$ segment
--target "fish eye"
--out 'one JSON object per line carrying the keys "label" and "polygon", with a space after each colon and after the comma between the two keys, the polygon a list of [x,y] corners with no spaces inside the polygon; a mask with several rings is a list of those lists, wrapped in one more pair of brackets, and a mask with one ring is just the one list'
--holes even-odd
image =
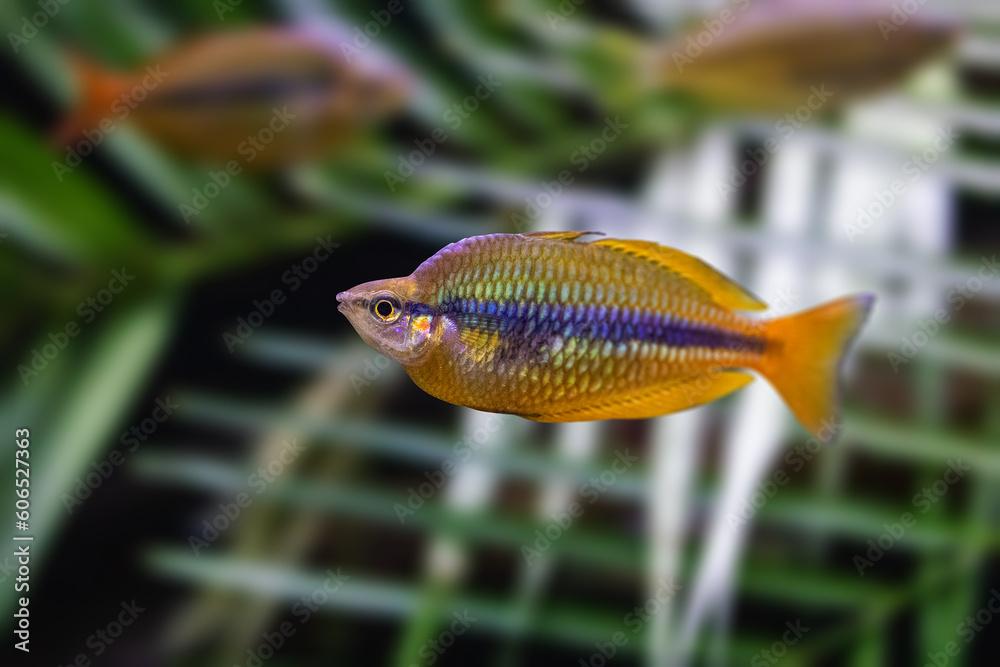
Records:
{"label": "fish eye", "polygon": [[369,309],[373,316],[380,321],[387,323],[391,323],[398,319],[401,313],[401,308],[398,300],[390,296],[381,296],[372,300]]}

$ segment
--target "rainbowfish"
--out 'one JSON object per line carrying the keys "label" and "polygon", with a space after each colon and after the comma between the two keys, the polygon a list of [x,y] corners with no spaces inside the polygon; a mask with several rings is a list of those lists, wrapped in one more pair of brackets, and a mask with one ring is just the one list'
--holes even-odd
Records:
{"label": "rainbowfish", "polygon": [[580,240],[592,231],[478,235],[448,245],[418,266],[409,276],[364,283],[337,295],[338,307],[366,343],[402,364],[413,381],[426,392],[447,402],[489,412],[508,413],[543,422],[649,418],[707,403],[741,388],[752,380],[751,369],[768,379],[805,427],[823,440],[833,439],[838,423],[838,370],[845,350],[862,325],[875,299],[871,294],[849,296],[791,316],[767,320],[750,318],[743,311],[762,311],[767,305],[697,257],[649,241],[616,239]]}
{"label": "rainbowfish", "polygon": [[182,45],[132,74],[111,73],[79,57],[72,59],[81,88],[81,101],[56,134],[63,145],[104,135],[119,123],[127,120],[162,145],[183,156],[220,162],[235,159],[248,166],[270,167],[322,156],[343,144],[365,126],[402,106],[411,91],[409,77],[402,69],[371,48],[359,53],[328,35],[299,29],[259,28],[205,36]]}
{"label": "rainbowfish", "polygon": [[693,26],[664,48],[657,48],[652,58],[652,69],[663,85],[724,107],[764,111],[797,110],[809,101],[815,106],[815,89],[829,92],[822,101],[825,108],[835,108],[899,82],[919,65],[943,52],[955,42],[959,32],[957,20],[924,10],[919,2],[905,12],[899,3],[888,0],[765,0],[759,1],[737,0],[718,13]]}

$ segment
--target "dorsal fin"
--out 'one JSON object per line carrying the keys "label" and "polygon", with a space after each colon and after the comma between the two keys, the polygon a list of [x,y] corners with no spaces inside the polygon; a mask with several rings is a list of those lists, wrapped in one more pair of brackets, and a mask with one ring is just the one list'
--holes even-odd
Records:
{"label": "dorsal fin", "polygon": [[726,308],[748,311],[759,311],[767,308],[767,304],[705,262],[682,251],[657,244],[653,242],[617,239],[601,239],[593,242],[594,245],[629,254],[646,260],[679,274],[707,292],[713,301]]}
{"label": "dorsal fin", "polygon": [[539,231],[535,232],[529,232],[522,234],[525,236],[540,238],[550,240],[560,240],[573,241],[583,236],[590,235],[598,235],[603,236],[604,232],[590,231]]}

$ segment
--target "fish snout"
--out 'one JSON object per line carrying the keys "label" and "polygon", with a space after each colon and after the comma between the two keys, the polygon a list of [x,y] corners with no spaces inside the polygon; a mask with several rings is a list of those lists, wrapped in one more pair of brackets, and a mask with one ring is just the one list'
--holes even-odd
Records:
{"label": "fish snout", "polygon": [[353,296],[354,296],[350,290],[346,290],[336,294],[337,310],[341,313],[347,315],[353,301]]}

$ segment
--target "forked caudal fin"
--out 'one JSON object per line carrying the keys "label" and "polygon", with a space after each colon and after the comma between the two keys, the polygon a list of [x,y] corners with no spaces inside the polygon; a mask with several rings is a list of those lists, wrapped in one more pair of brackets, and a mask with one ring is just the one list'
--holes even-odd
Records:
{"label": "forked caudal fin", "polygon": [[847,348],[865,321],[874,302],[874,294],[860,294],[839,299],[803,312],[765,322],[766,337],[776,343],[774,351],[769,353],[759,369],[776,389],[801,423],[815,436],[825,442],[833,440],[839,432],[839,374]]}
{"label": "forked caudal fin", "polygon": [[107,71],[78,54],[73,53],[68,56],[75,76],[78,93],[78,102],[54,133],[53,140],[58,147],[66,146],[80,139],[85,131],[93,129],[112,114],[114,103],[128,87],[128,81],[125,76]]}

